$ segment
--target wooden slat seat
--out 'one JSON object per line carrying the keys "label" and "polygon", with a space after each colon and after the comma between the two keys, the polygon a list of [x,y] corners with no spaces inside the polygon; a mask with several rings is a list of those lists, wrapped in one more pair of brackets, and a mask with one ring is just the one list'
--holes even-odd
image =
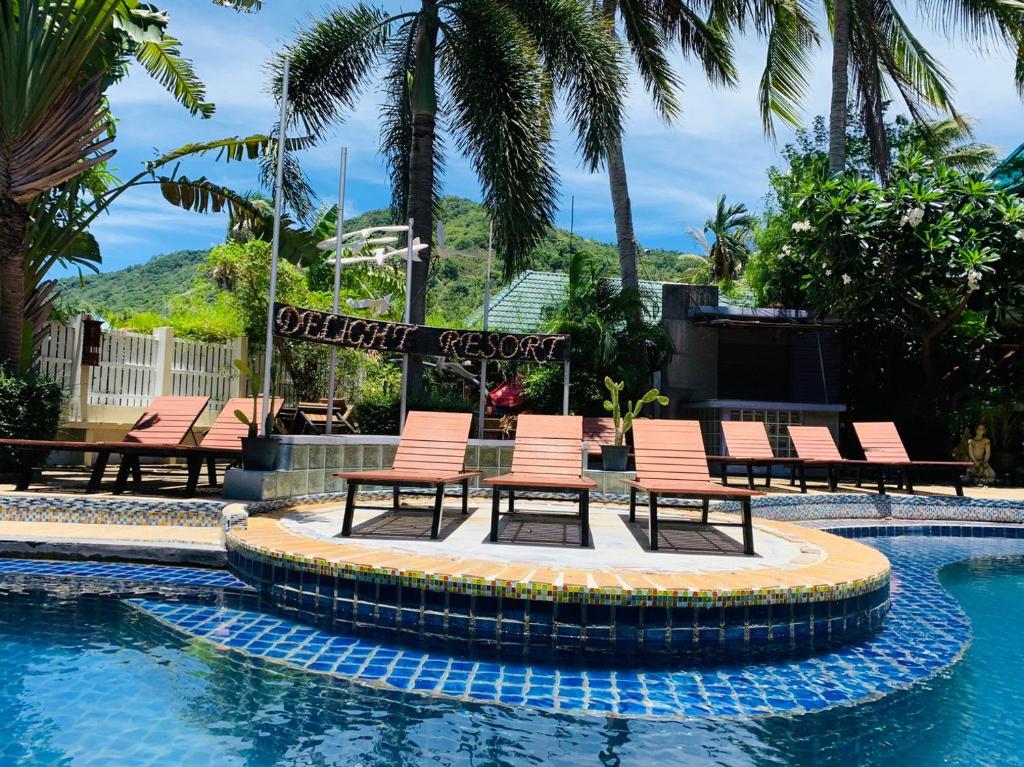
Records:
{"label": "wooden slat seat", "polygon": [[885,494],[885,473],[887,469],[905,472],[907,463],[899,461],[882,461],[851,459],[844,458],[839,451],[830,429],[826,426],[787,426],[794,449],[804,461],[805,466],[823,468],[826,472],[829,490],[835,492],[843,469],[853,469],[856,474],[858,488],[861,484],[862,473],[866,470],[875,472],[877,480],[877,489],[880,494]]}
{"label": "wooden slat seat", "polygon": [[744,554],[751,555],[755,553],[753,538],[750,498],[762,492],[717,486],[711,483],[699,422],[692,420],[653,420],[643,419],[635,422],[633,426],[637,479],[625,482],[630,488],[630,520],[635,522],[637,491],[648,493],[650,549],[658,550],[658,500],[661,495],[702,500],[702,524],[708,522],[709,503],[710,499],[735,499],[740,501]]}
{"label": "wooden slat seat", "polygon": [[408,414],[392,466],[386,470],[337,473],[347,481],[347,495],[341,535],[346,537],[351,535],[358,486],[364,484],[389,486],[393,488],[394,510],[400,509],[400,487],[436,487],[430,538],[439,538],[445,487],[450,484],[460,484],[462,488],[462,514],[468,514],[468,481],[480,473],[464,471],[465,456],[472,419],[470,413],[454,413],[413,411]]}
{"label": "wooden slat seat", "polygon": [[972,462],[950,461],[918,461],[910,459],[894,422],[855,422],[853,425],[855,433],[868,461],[895,465],[901,468],[903,480],[908,492],[913,494],[912,468],[948,470],[957,496],[963,496],[962,475]]}
{"label": "wooden slat seat", "polygon": [[760,421],[720,421],[726,449],[723,455],[708,457],[709,462],[719,466],[721,480],[724,485],[728,485],[728,466],[733,465],[746,466],[747,483],[750,489],[754,488],[753,466],[762,466],[766,467],[765,486],[770,487],[772,468],[777,465],[790,467],[790,485],[794,484],[799,477],[801,493],[806,493],[806,484],[802,459],[775,456],[769,440],[765,424]]}
{"label": "wooden slat seat", "polygon": [[[180,444],[190,435],[195,443],[194,426],[209,401],[208,397],[159,396],[154,398],[121,442],[107,444],[128,445],[151,445],[170,446]],[[0,439],[0,445],[14,448],[24,452],[44,453],[53,450],[78,450],[97,453],[86,492],[98,491],[110,452],[103,450],[103,443],[77,442],[72,441]],[[27,467],[22,470],[16,485],[16,490],[26,490],[32,482],[33,470],[29,461]]]}
{"label": "wooden slat seat", "polygon": [[[119,494],[124,491],[129,473],[131,473],[137,485],[141,480],[141,457],[168,457],[185,459],[188,475],[185,494],[192,495],[196,492],[199,476],[205,462],[210,486],[216,486],[216,460],[227,460],[235,463],[243,457],[241,439],[247,436],[249,427],[235,416],[235,411],[239,410],[251,417],[252,409],[252,399],[248,397],[230,398],[198,445],[119,442],[97,442],[97,463],[102,462],[104,468],[111,454],[121,454],[121,460],[113,493]],[[281,411],[281,400],[273,400],[273,410],[275,417]],[[262,401],[258,401],[259,423],[262,423]]]}
{"label": "wooden slat seat", "polygon": [[590,546],[589,515],[589,493],[598,486],[594,481],[582,474],[583,419],[578,416],[556,416],[523,414],[518,417],[515,443],[511,471],[506,474],[484,479],[482,483],[492,487],[492,514],[490,540],[497,543],[499,530],[501,495],[502,489],[508,492],[508,513],[514,513],[515,491],[525,489],[571,492],[576,494],[580,523],[580,546]]}

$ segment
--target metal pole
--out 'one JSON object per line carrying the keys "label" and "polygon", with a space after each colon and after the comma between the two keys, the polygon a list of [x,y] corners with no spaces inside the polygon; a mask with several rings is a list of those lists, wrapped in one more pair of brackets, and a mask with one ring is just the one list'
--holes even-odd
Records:
{"label": "metal pole", "polygon": [[[491,296],[491,279],[493,236],[493,220],[489,225],[487,261],[484,291],[483,320],[482,329],[485,333],[489,328],[489,307]],[[478,439],[484,439],[484,424],[486,404],[487,386],[486,382],[487,374],[487,359],[481,359],[479,384],[480,382],[478,420]]]}
{"label": "metal pole", "polygon": [[289,60],[285,58],[282,81],[281,105],[278,138],[278,151],[276,172],[271,267],[269,290],[263,378],[261,433],[267,436],[269,405],[271,386],[271,374],[273,351],[274,306],[276,295],[280,241],[280,225],[283,209],[283,182],[284,156],[287,133],[287,119],[289,76]]}
{"label": "metal pole", "polygon": [[[347,148],[342,146],[340,157],[338,207],[336,218],[336,239],[332,312],[337,314],[339,310],[342,261],[343,246],[342,241],[344,230],[344,212],[346,181]],[[331,434],[333,422],[336,379],[337,355],[337,348],[332,346],[330,350],[328,385],[328,397],[325,434]]]}
{"label": "metal pole", "polygon": [[[411,217],[408,221],[406,271],[406,291],[404,315],[404,322],[409,325],[411,316],[412,286],[412,274],[414,250],[413,245],[413,231],[414,221]],[[406,352],[403,356],[402,369],[402,384],[400,404],[400,413],[399,432],[404,426],[407,409],[407,395],[409,356]]]}
{"label": "metal pole", "polygon": [[564,364],[563,393],[563,415],[569,415],[569,410],[570,377],[570,370],[571,364],[568,358]]}

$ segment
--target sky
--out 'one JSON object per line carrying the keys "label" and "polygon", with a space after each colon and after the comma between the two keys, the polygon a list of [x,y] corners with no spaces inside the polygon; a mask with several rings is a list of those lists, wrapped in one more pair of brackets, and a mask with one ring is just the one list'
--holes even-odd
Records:
{"label": "sky", "polygon": [[[731,90],[707,86],[698,67],[676,55],[676,66],[684,83],[681,117],[668,126],[655,114],[640,83],[633,81],[628,95],[626,133],[623,144],[633,206],[636,236],[642,246],[687,250],[694,246],[686,227],[701,228],[719,193],[759,211],[767,191],[766,169],[778,161],[780,149],[794,134],[781,124],[775,142],[763,135],[756,94],[764,53],[763,43],[752,36],[737,40],[736,53],[741,83]],[[159,5],[171,14],[169,33],[181,40],[218,111],[210,120],[191,116],[139,67],[108,93],[119,131],[111,169],[121,178],[129,178],[149,159],[186,143],[269,131],[277,114],[266,88],[265,61],[332,4],[314,0],[266,0],[262,12],[241,15],[205,0],[163,0]],[[103,272],[150,260],[151,256],[186,248],[207,248],[223,240],[226,216],[183,212],[164,202],[154,185],[127,191],[93,227],[103,255]],[[906,16],[945,67],[955,86],[955,101],[961,112],[977,120],[976,138],[1008,152],[1024,140],[1024,108],[1012,85],[1013,57],[1001,50],[983,53],[937,36],[915,12],[913,3],[905,3]],[[339,150],[348,147],[346,216],[388,205],[390,191],[377,148],[379,93],[369,88],[353,114],[321,145],[301,153],[300,160],[319,198],[329,205],[337,201]],[[556,165],[560,178],[560,208],[555,223],[568,229],[574,199],[574,230],[584,236],[613,243],[614,227],[607,178],[603,172],[591,173],[581,165],[572,137],[561,121],[556,127]],[[191,177],[204,175],[235,190],[255,189],[259,180],[255,164],[188,161],[179,171]],[[818,51],[804,115],[805,124],[828,109],[831,49],[826,45]],[[443,181],[445,193],[480,199],[479,186],[468,163],[452,150]],[[414,0],[383,0],[390,10],[415,7]]]}

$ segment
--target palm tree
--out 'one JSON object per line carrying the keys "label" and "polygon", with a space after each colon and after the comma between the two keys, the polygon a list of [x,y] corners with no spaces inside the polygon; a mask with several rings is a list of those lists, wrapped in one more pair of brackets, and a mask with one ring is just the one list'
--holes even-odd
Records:
{"label": "palm tree", "polygon": [[[829,169],[832,174],[845,169],[846,129],[850,105],[849,94],[852,82],[854,94],[853,106],[864,126],[876,172],[884,183],[888,176],[890,154],[884,123],[885,102],[894,88],[916,122],[925,127],[932,118],[929,109],[936,110],[966,127],[966,123],[952,104],[949,80],[939,64],[913,33],[891,0],[833,0],[826,4],[833,32],[832,89],[829,134]],[[995,40],[1007,44],[1024,62],[1024,13],[1019,4],[996,0],[930,0],[921,4],[936,26],[950,38],[958,35],[981,47]],[[1017,66],[1016,73],[1017,88],[1024,88],[1024,66]]]}
{"label": "palm tree", "polygon": [[[302,32],[284,54],[292,63],[288,98],[294,115],[310,135],[319,138],[352,107],[372,72],[384,68],[381,144],[390,172],[395,215],[414,219],[414,236],[431,245],[446,135],[471,162],[483,188],[483,202],[494,223],[495,244],[508,276],[523,268],[533,247],[543,238],[551,224],[557,200],[557,177],[552,165],[551,126],[555,90],[566,94],[582,157],[594,169],[605,159],[607,148],[620,136],[625,79],[619,47],[608,35],[599,12],[586,0],[418,0],[416,9],[393,14],[364,4],[331,12]],[[429,250],[413,268],[413,289],[409,301],[413,323],[424,322],[425,293],[430,257]],[[410,389],[416,393],[421,387],[421,369],[416,358],[410,360]],[[284,57],[275,60],[274,90],[280,93]]]}
{"label": "palm tree", "polygon": [[751,255],[750,238],[756,218],[743,203],[728,205],[724,194],[717,199],[714,215],[706,220],[702,231],[691,228],[687,229],[704,251],[700,254],[683,254],[680,258],[680,265],[684,271],[683,278],[696,284],[707,284],[718,281],[736,279]]}

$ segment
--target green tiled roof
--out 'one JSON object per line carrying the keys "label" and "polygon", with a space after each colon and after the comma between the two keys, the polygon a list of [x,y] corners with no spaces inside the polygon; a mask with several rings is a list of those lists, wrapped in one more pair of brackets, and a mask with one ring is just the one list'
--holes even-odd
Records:
{"label": "green tiled roof", "polygon": [[[490,298],[489,327],[510,332],[527,333],[539,330],[542,324],[544,309],[558,303],[564,295],[569,276],[564,273],[534,271],[530,270],[523,273]],[[662,302],[661,282],[640,281],[639,286],[652,317],[661,318]],[[466,319],[469,327],[478,327],[482,320],[482,308]],[[613,280],[616,284],[620,284],[620,280]]]}

